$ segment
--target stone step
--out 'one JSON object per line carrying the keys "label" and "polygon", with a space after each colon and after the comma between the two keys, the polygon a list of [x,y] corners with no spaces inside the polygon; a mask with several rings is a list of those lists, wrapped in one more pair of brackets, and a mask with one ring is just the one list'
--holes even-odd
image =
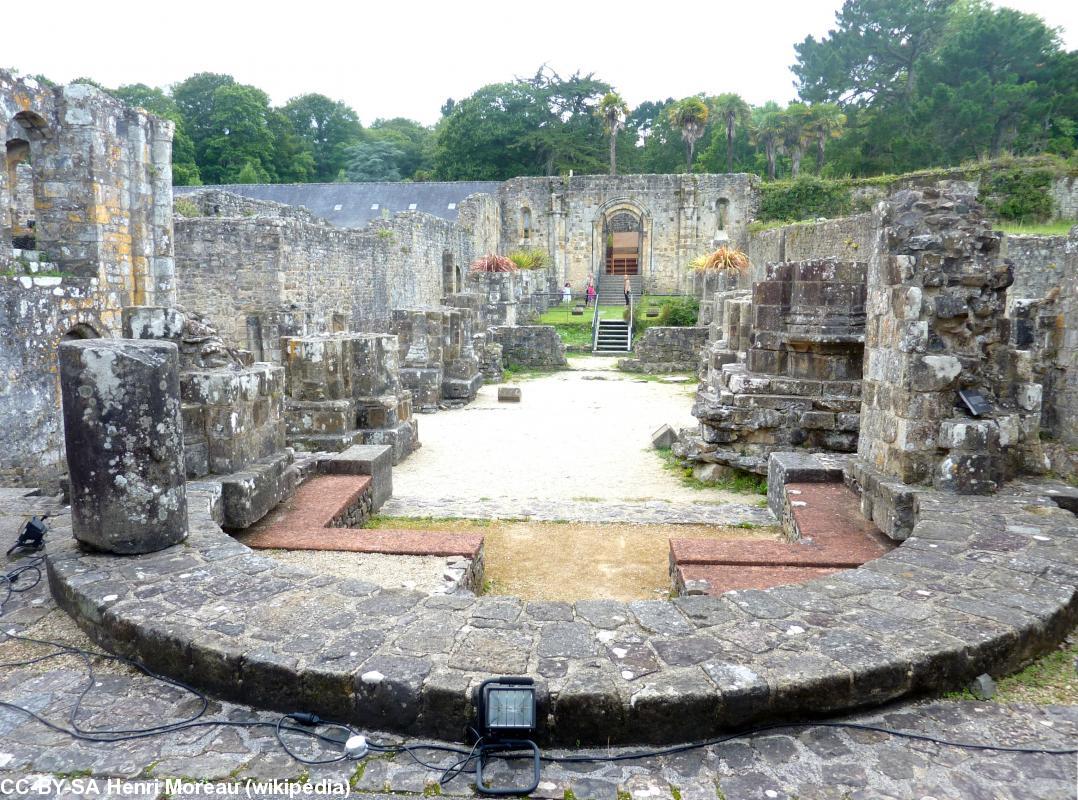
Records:
{"label": "stone step", "polygon": [[841,570],[852,569],[888,553],[895,545],[861,515],[859,497],[842,483],[791,483],[784,486],[786,498],[781,524],[788,541],[670,539],[670,569],[675,588],[680,593],[718,594],[738,588],[761,588],[805,581]]}
{"label": "stone step", "polygon": [[717,596],[729,591],[752,589],[765,589],[779,586],[803,583],[841,571],[841,568],[784,566],[704,565],[684,565],[677,568],[674,578],[675,589],[680,596],[701,595]]}

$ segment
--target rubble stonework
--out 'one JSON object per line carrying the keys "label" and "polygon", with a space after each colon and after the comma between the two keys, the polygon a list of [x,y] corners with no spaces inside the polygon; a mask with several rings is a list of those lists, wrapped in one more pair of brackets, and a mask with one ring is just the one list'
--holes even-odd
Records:
{"label": "rubble stonework", "polygon": [[382,334],[354,334],[324,334],[284,339],[283,346],[286,375],[285,421],[288,443],[300,450],[341,452],[357,444],[390,446],[393,465],[398,463],[419,446],[417,423],[411,412],[412,395],[400,382],[397,336]]}
{"label": "rubble stonework", "polygon": [[498,326],[493,329],[494,338],[501,347],[504,366],[542,368],[554,368],[566,366],[565,345],[553,325],[517,325],[515,326]]}
{"label": "rubble stonework", "polygon": [[699,364],[701,351],[708,342],[710,331],[705,327],[675,327],[651,326],[633,343],[633,358],[618,360],[618,367],[622,370],[647,373],[686,372],[696,372]]}
{"label": "rubble stonework", "polygon": [[518,307],[521,295],[520,277],[518,272],[501,272],[468,272],[466,283],[468,290],[483,298],[483,319],[486,326],[510,326],[518,323]]}
{"label": "rubble stonework", "polygon": [[747,303],[739,295],[723,301],[723,338],[709,350],[708,376],[698,392],[693,412],[700,421],[699,436],[679,445],[676,452],[695,461],[722,464],[766,474],[768,454],[776,450],[791,450],[852,452],[856,449],[864,330],[865,263],[822,259],[769,265],[763,279],[753,285],[751,305],[751,332],[744,362],[738,359],[739,348],[745,345]]}
{"label": "rubble stonework", "polygon": [[173,303],[175,290],[172,239],[171,153],[172,123],[132,108],[89,85],[47,86],[0,69],[0,139],[7,168],[0,169],[0,375],[0,478],[30,486],[55,481],[63,468],[63,442],[57,374],[57,346],[62,339],[120,335],[120,308],[133,303]]}
{"label": "rubble stonework", "polygon": [[[973,197],[934,189],[901,191],[875,211],[877,243],[870,262],[861,433],[857,456],[849,475],[862,491],[862,512],[893,538],[904,539],[912,529],[915,487],[929,487],[959,494],[990,494],[1020,472],[1043,472],[1045,460],[1038,440],[1043,387],[1034,381],[1031,352],[1011,346],[1010,320],[1005,317],[1006,291],[1013,279],[1013,265],[999,256],[1000,235],[991,230]],[[976,417],[963,407],[958,390],[977,391],[988,403]]]}
{"label": "rubble stonework", "polygon": [[406,211],[373,221],[363,229],[337,228],[304,210],[210,190],[183,198],[205,216],[176,219],[176,260],[180,304],[201,310],[217,322],[227,344],[251,350],[257,359],[281,363],[280,337],[352,331],[388,332],[394,308],[437,304],[444,295],[459,289],[459,269],[475,256],[474,239],[483,234],[423,212]]}
{"label": "rubble stonework", "polygon": [[184,450],[180,419],[178,354],[175,345],[165,342],[99,339],[62,343],[59,355],[74,537],[92,548],[118,554],[150,553],[180,542],[187,537],[187,506],[185,493]]}

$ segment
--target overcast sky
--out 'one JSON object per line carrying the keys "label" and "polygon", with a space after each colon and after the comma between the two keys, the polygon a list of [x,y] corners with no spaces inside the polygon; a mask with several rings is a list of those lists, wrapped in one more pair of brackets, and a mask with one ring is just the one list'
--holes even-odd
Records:
{"label": "overcast sky", "polygon": [[[602,0],[539,0],[535,2],[431,2],[427,0],[260,2],[185,0],[178,2],[35,2],[22,8],[35,21],[24,31],[0,41],[0,65],[27,74],[43,74],[62,84],[86,75],[109,87],[132,82],[166,86],[199,71],[221,72],[264,89],[276,105],[305,92],[319,92],[352,105],[365,125],[379,117],[403,116],[433,124],[446,98],[462,99],[484,84],[532,75],[545,62],[564,76],[579,68],[613,84],[631,106],[645,100],[735,90],[752,103],[793,100],[793,46],[807,35],[825,35],[842,0],[731,0],[638,2]],[[1078,3],[1074,0],[1012,0],[1002,4],[1039,15],[1051,25],[1063,27],[1067,49],[1078,47]]]}

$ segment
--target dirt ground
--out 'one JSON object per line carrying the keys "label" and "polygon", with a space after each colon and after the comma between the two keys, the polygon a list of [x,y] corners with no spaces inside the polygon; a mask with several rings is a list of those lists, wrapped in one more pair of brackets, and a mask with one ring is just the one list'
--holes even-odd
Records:
{"label": "dirt ground", "polygon": [[687,525],[621,525],[562,523],[441,521],[435,522],[402,521],[385,518],[378,523],[385,527],[406,527],[481,533],[484,537],[486,593],[516,596],[526,600],[651,599],[667,597],[671,589],[668,560],[668,538],[751,539],[777,539],[780,531],[774,527],[745,528]]}

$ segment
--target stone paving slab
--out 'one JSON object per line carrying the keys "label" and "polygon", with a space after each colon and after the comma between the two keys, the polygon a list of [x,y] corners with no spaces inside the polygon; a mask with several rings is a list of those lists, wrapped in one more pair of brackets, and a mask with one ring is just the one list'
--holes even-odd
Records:
{"label": "stone paving slab", "polygon": [[961,497],[925,494],[919,497],[915,533],[899,548],[868,564],[798,586],[665,601],[582,601],[565,607],[555,620],[547,608],[508,597],[435,596],[311,574],[263,558],[225,535],[205,512],[192,511],[192,530],[184,545],[144,556],[120,558],[80,551],[59,519],[49,542],[49,581],[59,604],[101,645],[229,699],[281,710],[300,708],[399,733],[456,738],[470,709],[470,691],[483,679],[499,674],[527,674],[537,679],[542,741],[550,743],[674,742],[762,721],[825,714],[961,684],[980,673],[1008,671],[1058,641],[1078,617],[1078,527],[1072,514],[1031,496]]}
{"label": "stone paving slab", "polygon": [[767,508],[736,503],[722,504],[675,502],[656,500],[636,502],[590,501],[532,498],[513,499],[505,498],[474,499],[454,497],[422,497],[403,495],[387,501],[380,512],[384,515],[394,517],[438,517],[468,519],[519,519],[537,521],[626,524],[691,524],[728,525],[749,524],[760,526],[777,524],[776,518]]}
{"label": "stone paving slab", "polygon": [[[927,797],[968,800],[1072,800],[1078,774],[1075,757],[960,749],[853,728],[812,726],[774,730],[676,754],[610,763],[544,763],[536,799],[560,800],[571,795],[580,800],[770,800],[863,798],[901,800]],[[76,742],[12,711],[1,711],[0,723],[7,726],[0,744],[0,785],[12,800],[134,797],[161,798],[218,792],[266,799],[303,797],[304,785],[375,798],[416,795],[475,796],[471,770],[438,788],[439,771],[424,768],[404,754],[307,767],[284,754],[269,728],[205,728],[115,744]],[[889,707],[880,711],[832,720],[888,728],[950,740],[1017,747],[1072,748],[1078,740],[1078,706],[1008,706],[983,703],[937,701]],[[103,678],[87,700],[86,729],[128,720],[132,727],[180,719],[188,708],[177,691],[163,692],[143,676],[125,674]],[[61,724],[84,680],[84,672],[72,669],[41,670],[0,668],[0,699],[27,706]],[[275,714],[213,700],[205,719],[275,723]],[[484,774],[486,782],[524,780],[524,763],[496,761]],[[598,750],[545,749],[546,758],[632,755],[638,748],[605,748]],[[335,754],[291,737],[288,743],[307,758],[325,758]],[[421,759],[444,769],[458,756],[424,751]],[[371,740],[395,744],[402,740],[389,734],[365,731]],[[459,747],[450,742],[425,742]]]}

